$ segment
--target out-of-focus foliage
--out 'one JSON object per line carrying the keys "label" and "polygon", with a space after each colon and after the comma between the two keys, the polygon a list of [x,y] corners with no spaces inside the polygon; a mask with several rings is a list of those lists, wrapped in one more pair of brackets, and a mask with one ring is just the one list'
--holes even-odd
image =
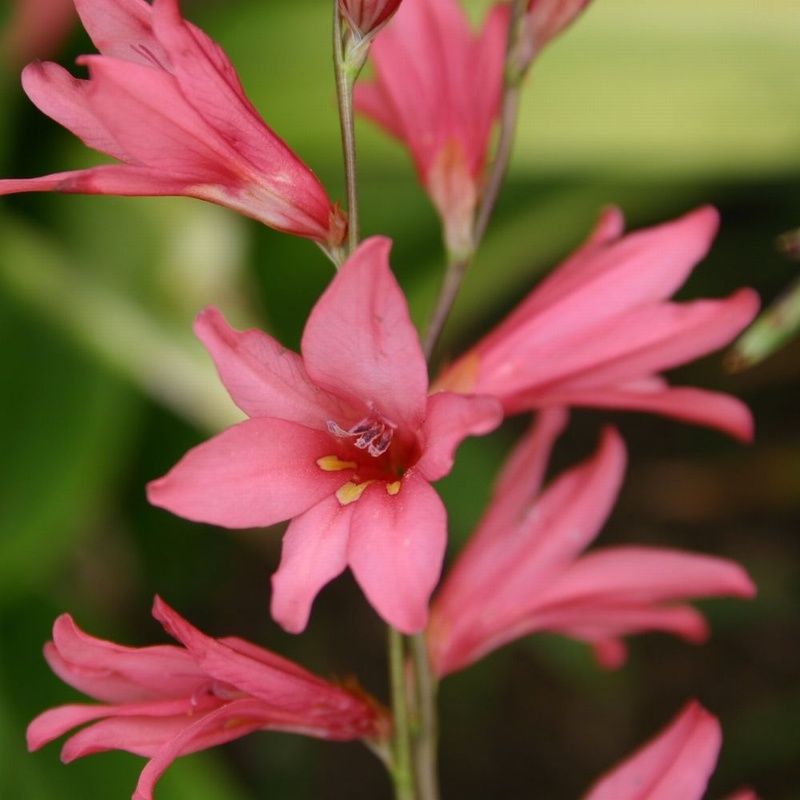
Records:
{"label": "out-of-focus foliage", "polygon": [[[237,418],[189,328],[193,316],[205,303],[217,303],[238,326],[258,324],[296,348],[307,312],[331,276],[330,266],[317,249],[196,201],[59,196],[5,197],[0,205],[0,287],[2,463],[0,485],[0,781],[3,796],[34,800],[130,796],[141,761],[131,756],[105,753],[64,768],[53,745],[34,755],[24,754],[24,726],[42,708],[78,699],[51,674],[39,654],[55,615],[68,610],[91,633],[138,645],[164,640],[147,613],[155,591],[211,634],[245,636],[297,659],[321,674],[358,673],[367,687],[383,697],[383,631],[346,578],[322,592],[307,636],[285,636],[268,618],[269,577],[279,558],[278,531],[226,532],[193,525],[146,506],[142,484],[166,471],[188,447]],[[653,636],[634,643],[631,662],[620,674],[599,674],[584,650],[544,636],[507,649],[443,684],[443,782],[448,797],[572,797],[666,721],[692,695],[722,718],[726,744],[710,797],[748,781],[773,800],[791,800],[799,784],[800,650],[796,635],[800,579],[800,350],[795,342],[753,371],[727,376],[718,355],[684,371],[682,380],[741,394],[755,409],[758,433],[754,447],[741,448],[718,435],[651,417],[615,415],[632,452],[628,484],[600,543],[641,541],[720,553],[743,561],[761,587],[758,601],[708,603],[714,638],[702,649]],[[659,221],[707,201],[721,208],[724,223],[717,245],[683,294],[715,296],[750,282],[770,301],[796,269],[774,251],[775,236],[800,224],[800,6],[793,0],[594,0],[586,14],[532,69],[508,185],[439,351],[443,360],[479,335],[584,236],[603,203],[621,204],[632,226]],[[226,47],[262,115],[318,173],[334,198],[343,196],[330,52],[330,4],[319,0],[184,0],[184,11]],[[159,787],[160,797],[199,800],[374,798],[390,794],[379,767],[363,749],[266,734],[178,763]],[[401,149],[363,122],[359,127],[364,231],[394,237],[393,263],[422,328],[442,275],[437,223]],[[87,165],[97,158],[30,106],[8,68],[0,72],[0,175],[24,177]],[[467,535],[518,425],[511,424],[491,438],[467,442],[441,490],[450,510],[453,551]],[[559,466],[587,454],[606,415],[581,413],[557,456]],[[58,59],[65,64],[92,47],[76,29]],[[489,4],[470,2],[476,15]]]}

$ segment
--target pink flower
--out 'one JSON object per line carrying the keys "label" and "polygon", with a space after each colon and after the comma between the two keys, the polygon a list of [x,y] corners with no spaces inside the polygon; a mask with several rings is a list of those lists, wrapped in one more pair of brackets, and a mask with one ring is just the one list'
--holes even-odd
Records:
{"label": "pink flower", "polygon": [[409,147],[420,180],[443,219],[447,247],[454,254],[471,248],[473,219],[484,170],[492,127],[499,114],[508,13],[505,6],[493,7],[478,37],[473,34],[466,16],[456,0],[405,0],[399,11],[373,44],[371,52],[376,74],[375,83],[357,85],[355,97],[355,107]]}
{"label": "pink flower", "polygon": [[287,731],[331,740],[378,739],[388,735],[388,719],[376,703],[362,694],[326,682],[291,662],[239,638],[214,639],[204,635],[157,597],[152,613],[182,646],[164,645],[141,648],[125,647],[86,635],[66,613],[55,621],[52,641],[45,645],[45,656],[53,671],[65,682],[103,704],[70,704],[45,711],[30,723],[27,733],[29,750],[36,750],[75,727],[93,723],[72,735],[61,750],[64,763],[94,753],[118,748],[150,759],[141,774],[133,800],[150,800],[156,781],[177,757],[227,742],[258,730]]}
{"label": "pink flower", "polygon": [[235,528],[266,526],[292,518],[284,540],[281,564],[273,579],[272,614],[289,631],[304,629],[317,591],[349,565],[372,605],[385,620],[407,634],[421,629],[427,622],[427,602],[439,574],[447,536],[444,504],[429,484],[450,472],[455,448],[466,435],[489,432],[502,417],[497,400],[442,392],[429,396],[426,364],[401,291],[388,267],[389,240],[377,237],[365,241],[345,263],[310,314],[302,339],[302,359],[259,330],[234,332],[214,308],[201,313],[194,328],[214,360],[222,380],[235,402],[250,418],[189,452],[168,475],[148,485],[149,501],[190,519]]}
{"label": "pink flower", "polygon": [[341,13],[354,33],[361,38],[374,34],[394,15],[402,0],[339,0],[339,8]]}
{"label": "pink flower", "polygon": [[[716,763],[721,745],[721,732],[718,720],[695,701],[689,702],[668,727],[619,765],[597,781],[582,800],[694,800],[699,800],[703,795]],[[756,794],[747,788],[732,795],[727,800],[757,800]]]}
{"label": "pink flower", "polygon": [[581,554],[597,535],[613,506],[623,477],[625,458],[624,443],[612,429],[605,432],[596,456],[561,475],[543,492],[540,487],[551,448],[567,418],[560,408],[542,412],[537,423],[513,453],[500,476],[488,510],[433,601],[428,637],[433,669],[440,677],[463,668],[505,643],[535,632],[550,631],[592,644],[600,664],[610,669],[622,665],[626,656],[622,636],[647,631],[667,631],[694,642],[703,641],[708,634],[704,618],[692,608],[680,603],[690,598],[724,595],[751,597],[756,589],[744,571],[737,565],[724,559],[660,548],[635,546],[608,547]]}
{"label": "pink flower", "polygon": [[725,345],[753,319],[759,306],[756,292],[743,288],[724,300],[701,300],[680,304],[666,301],[685,281],[695,264],[706,254],[718,226],[718,215],[714,209],[705,207],[665,224],[623,236],[623,218],[617,209],[606,210],[589,239],[536,288],[504,321],[446,370],[434,384],[441,389],[496,395],[510,414],[558,404],[648,411],[718,428],[744,441],[752,438],[752,418],[744,403],[726,395],[688,387],[670,388],[658,373],[696,359]]}
{"label": "pink flower", "polygon": [[29,191],[50,191],[126,195],[186,195],[214,202],[254,218],[278,230],[313,239],[330,252],[345,238],[346,218],[329,200],[316,176],[259,117],[242,88],[232,64],[217,43],[181,17],[177,0],[154,0],[152,6],[144,0],[74,0],[85,27],[102,55],[84,56],[77,61],[89,68],[90,80],[77,80],[57,64],[33,62],[23,72],[23,85],[30,98],[44,112],[79,137],[87,145],[125,163],[38,177],[0,181],[0,194]]}

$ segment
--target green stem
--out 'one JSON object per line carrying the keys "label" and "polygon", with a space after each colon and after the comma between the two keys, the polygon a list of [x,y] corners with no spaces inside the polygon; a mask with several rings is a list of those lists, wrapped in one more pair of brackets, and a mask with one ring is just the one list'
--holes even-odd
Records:
{"label": "green stem", "polygon": [[427,645],[424,634],[416,634],[411,639],[411,645],[414,669],[418,719],[417,734],[414,743],[414,759],[419,800],[439,800],[437,760],[438,724],[436,702],[436,682],[431,673],[427,650]]}
{"label": "green stem", "polygon": [[430,361],[450,313],[467,270],[472,261],[475,252],[473,249],[469,254],[449,259],[446,269],[444,280],[438,297],[436,306],[431,317],[423,343],[423,352],[427,361]]}
{"label": "green stem", "polygon": [[405,670],[404,636],[390,625],[388,632],[388,650],[390,671],[393,725],[393,758],[391,771],[395,800],[416,800],[411,747],[411,734],[409,722],[407,688]]}
{"label": "green stem", "polygon": [[423,348],[427,359],[431,358],[452,308],[464,277],[475,256],[484,236],[506,174],[512,151],[519,113],[522,83],[527,65],[522,70],[516,67],[516,53],[523,30],[524,15],[527,5],[526,0],[514,0],[509,28],[504,75],[504,87],[499,126],[498,142],[474,218],[470,249],[466,253],[450,254],[442,287],[427,331]]}
{"label": "green stem", "polygon": [[358,184],[357,177],[356,142],[354,118],[353,97],[355,82],[366,57],[366,53],[359,64],[346,60],[342,30],[341,18],[336,0],[334,0],[334,17],[333,32],[334,66],[345,172],[348,219],[348,253],[353,253],[360,239],[360,227],[357,188]]}

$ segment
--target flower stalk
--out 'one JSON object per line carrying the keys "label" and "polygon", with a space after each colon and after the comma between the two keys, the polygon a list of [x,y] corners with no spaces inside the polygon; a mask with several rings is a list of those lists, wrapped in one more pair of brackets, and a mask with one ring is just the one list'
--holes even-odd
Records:
{"label": "flower stalk", "polygon": [[338,2],[334,2],[333,41],[335,79],[345,173],[348,221],[347,255],[352,254],[360,240],[356,146],[353,97],[355,82],[366,60],[368,48],[347,48],[344,41],[341,15]]}
{"label": "flower stalk", "polygon": [[390,674],[391,701],[393,721],[393,735],[392,744],[393,756],[390,774],[393,782],[395,800],[417,800],[414,785],[414,766],[412,762],[411,735],[408,705],[405,658],[405,638],[402,633],[392,626],[388,626],[388,657]]}
{"label": "flower stalk", "polygon": [[486,181],[480,194],[472,226],[472,233],[468,249],[458,253],[450,252],[442,287],[428,327],[424,348],[426,358],[430,360],[441,335],[467,271],[483,239],[498,198],[512,152],[519,111],[522,84],[526,69],[519,69],[517,53],[524,36],[524,25],[526,0],[514,0],[509,23],[503,79],[503,88],[497,145],[488,172]]}

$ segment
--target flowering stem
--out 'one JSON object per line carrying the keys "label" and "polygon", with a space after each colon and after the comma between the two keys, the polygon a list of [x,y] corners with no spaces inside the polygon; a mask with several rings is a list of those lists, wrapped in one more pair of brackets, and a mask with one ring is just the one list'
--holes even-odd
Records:
{"label": "flowering stem", "polygon": [[524,65],[517,65],[515,54],[519,45],[519,41],[523,34],[523,21],[527,4],[526,0],[514,0],[509,27],[504,76],[504,87],[501,110],[498,142],[486,184],[482,193],[475,221],[473,235],[473,251],[477,249],[484,235],[506,173],[512,150],[517,124],[521,94],[522,82],[529,63]]}
{"label": "flowering stem", "polygon": [[393,719],[393,757],[391,775],[394,787],[395,800],[416,800],[413,767],[411,756],[411,735],[409,723],[407,691],[405,669],[404,636],[390,625],[388,632],[388,650],[391,681],[391,695]]}
{"label": "flowering stem", "polygon": [[414,757],[417,785],[420,800],[438,800],[439,794],[437,768],[437,751],[438,725],[436,703],[436,685],[430,670],[430,666],[424,634],[416,634],[410,639],[413,659],[418,719],[417,733],[414,744]]}
{"label": "flowering stem", "polygon": [[357,187],[357,174],[356,147],[353,102],[353,93],[356,79],[366,58],[366,53],[356,61],[346,58],[338,1],[334,0],[334,42],[334,66],[345,172],[348,220],[348,252],[353,253],[360,239],[360,229]]}
{"label": "flowering stem", "polygon": [[434,311],[431,317],[423,344],[423,350],[426,360],[430,361],[452,308],[463,279],[474,255],[474,250],[470,250],[469,254],[449,258],[443,282]]}
{"label": "flowering stem", "polygon": [[423,348],[427,359],[430,360],[452,308],[464,277],[483,239],[506,173],[513,146],[519,111],[522,83],[529,62],[518,65],[516,53],[522,36],[527,0],[514,0],[509,28],[504,75],[504,84],[498,142],[485,184],[475,213],[470,248],[465,252],[450,254],[442,287],[430,322]]}

